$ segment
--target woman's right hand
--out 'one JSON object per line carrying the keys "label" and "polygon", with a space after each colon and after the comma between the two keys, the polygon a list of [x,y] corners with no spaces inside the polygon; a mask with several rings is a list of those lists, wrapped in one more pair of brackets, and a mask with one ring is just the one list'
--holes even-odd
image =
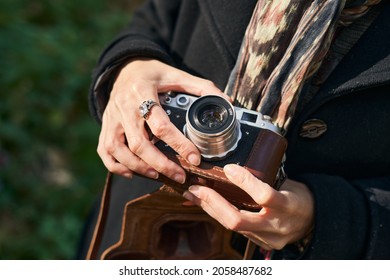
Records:
{"label": "woman's right hand", "polygon": [[185,183],[185,173],[182,168],[170,160],[154,146],[146,129],[146,123],[153,135],[166,143],[180,155],[194,165],[198,165],[200,161],[200,154],[197,149],[170,120],[164,110],[159,106],[153,106],[146,121],[139,113],[139,107],[142,102],[150,99],[159,102],[158,93],[171,91],[178,91],[200,96],[210,94],[215,94],[227,98],[212,82],[196,77],[156,60],[148,59],[138,59],[130,62],[120,72],[115,82],[107,105],[102,118],[102,124],[97,151],[103,162],[109,171],[126,177],[131,178],[135,172],[157,180],[160,173],[180,183]]}

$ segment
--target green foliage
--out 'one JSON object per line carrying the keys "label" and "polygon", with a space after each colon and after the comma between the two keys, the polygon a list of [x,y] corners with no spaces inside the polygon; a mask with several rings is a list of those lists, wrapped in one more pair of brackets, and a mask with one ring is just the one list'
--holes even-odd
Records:
{"label": "green foliage", "polygon": [[92,119],[88,110],[87,96],[92,70],[102,49],[129,20],[130,6],[123,1],[89,0],[44,0],[38,1],[16,0],[1,0],[0,5],[0,149],[0,259],[69,259],[74,258],[79,237],[86,217],[104,182],[105,170],[96,153],[96,149],[99,127]]}

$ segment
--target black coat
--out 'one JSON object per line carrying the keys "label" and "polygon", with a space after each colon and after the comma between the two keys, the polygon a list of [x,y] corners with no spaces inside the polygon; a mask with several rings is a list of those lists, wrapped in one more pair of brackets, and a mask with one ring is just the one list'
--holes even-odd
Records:
{"label": "black coat", "polygon": [[[312,243],[302,258],[311,259],[390,259],[390,54],[390,3],[383,0],[383,11],[344,58],[313,99],[299,110],[290,125],[287,137],[289,143],[286,165],[287,174],[290,178],[304,182],[312,190],[315,200],[315,227]],[[133,16],[132,24],[104,50],[94,75],[93,86],[99,76],[110,67],[133,57],[153,57],[197,75],[213,81],[220,89],[224,89],[230,72],[234,65],[244,32],[255,4],[256,0],[236,1],[210,0],[194,1],[168,0],[164,1],[147,1]],[[97,97],[91,89],[90,103],[93,114],[99,119],[107,101],[111,81],[103,82]],[[305,120],[319,119],[327,125],[326,133],[316,138],[306,138],[299,135]]]}

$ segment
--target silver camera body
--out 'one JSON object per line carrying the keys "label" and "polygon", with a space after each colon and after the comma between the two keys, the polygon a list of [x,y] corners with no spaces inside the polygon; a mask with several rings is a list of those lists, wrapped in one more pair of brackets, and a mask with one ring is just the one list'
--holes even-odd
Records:
{"label": "silver camera body", "polygon": [[239,164],[246,158],[258,134],[259,130],[266,129],[274,132],[280,135],[280,129],[271,123],[270,118],[258,112],[238,107],[234,107],[230,102],[222,97],[215,95],[209,95],[198,97],[186,94],[169,92],[165,94],[160,94],[159,99],[161,105],[165,110],[171,120],[199,150],[204,160],[209,161],[221,161],[221,165],[225,164],[223,161],[234,153],[236,155],[229,162],[233,161]]}

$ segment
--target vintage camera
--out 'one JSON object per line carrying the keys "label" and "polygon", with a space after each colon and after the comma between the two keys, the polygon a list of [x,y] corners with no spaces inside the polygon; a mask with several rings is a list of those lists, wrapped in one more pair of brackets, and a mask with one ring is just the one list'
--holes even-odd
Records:
{"label": "vintage camera", "polygon": [[197,97],[180,93],[173,93],[169,93],[160,95],[160,103],[172,121],[192,142],[199,150],[202,156],[205,161],[211,161],[218,166],[222,166],[228,163],[232,163],[243,164],[248,157],[258,134],[261,129],[266,129],[278,134],[280,134],[279,128],[272,124],[269,118],[257,112],[233,106],[228,100],[216,95],[209,95],[201,97]]}
{"label": "vintage camera", "polygon": [[247,193],[230,182],[224,173],[223,168],[226,164],[235,163],[243,166],[258,178],[272,186],[278,188],[284,176],[282,165],[287,144],[286,140],[280,133],[279,129],[271,122],[269,118],[257,112],[233,106],[230,102],[220,96],[212,95],[197,97],[181,93],[169,93],[159,95],[160,104],[172,121],[199,150],[202,156],[202,163],[198,166],[192,166],[161,140],[154,144],[171,159],[183,167],[187,174],[187,180],[185,184],[178,184],[160,174],[159,180],[175,188],[180,192],[192,184],[198,184],[205,185],[214,189],[233,204],[242,209],[256,210],[260,208]]}

